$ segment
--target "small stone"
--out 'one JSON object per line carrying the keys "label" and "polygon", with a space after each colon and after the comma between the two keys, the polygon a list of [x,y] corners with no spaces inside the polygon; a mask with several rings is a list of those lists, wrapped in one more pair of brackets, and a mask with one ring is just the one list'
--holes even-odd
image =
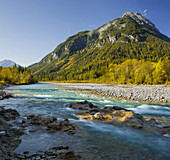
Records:
{"label": "small stone", "polygon": [[29,151],[24,151],[23,154],[28,155],[29,153]]}
{"label": "small stone", "polygon": [[68,130],[66,133],[70,135],[75,134],[75,131],[73,130]]}

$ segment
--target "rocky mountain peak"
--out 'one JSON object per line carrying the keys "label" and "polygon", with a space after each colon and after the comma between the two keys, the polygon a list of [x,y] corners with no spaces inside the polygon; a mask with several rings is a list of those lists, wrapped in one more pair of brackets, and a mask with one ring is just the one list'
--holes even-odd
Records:
{"label": "rocky mountain peak", "polygon": [[122,17],[128,16],[132,17],[134,15],[133,12],[125,12]]}
{"label": "rocky mountain peak", "polygon": [[154,31],[159,32],[159,31],[155,26],[150,20],[143,16],[139,13],[137,12],[138,13],[129,12],[125,12],[122,17],[128,16],[132,18],[134,20],[142,27],[148,28]]}

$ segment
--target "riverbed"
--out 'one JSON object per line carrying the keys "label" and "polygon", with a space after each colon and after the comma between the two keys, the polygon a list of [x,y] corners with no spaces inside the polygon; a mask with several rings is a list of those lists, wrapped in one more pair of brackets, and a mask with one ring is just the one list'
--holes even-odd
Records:
{"label": "riverbed", "polygon": [[154,117],[160,123],[166,125],[170,125],[170,105],[166,104],[148,103],[138,101],[118,100],[111,97],[106,97],[71,88],[67,88],[63,85],[59,85],[55,83],[37,83],[39,84],[27,85],[21,85],[9,87],[6,91],[12,92],[15,97],[1,101],[0,102],[0,106],[5,106],[5,108],[12,108],[17,110],[21,115],[30,114],[40,114],[43,116],[54,116],[60,119],[68,118],[73,123],[79,126],[74,135],[69,135],[65,133],[57,132],[53,133],[53,132],[44,131],[28,132],[21,136],[22,142],[15,152],[20,153],[24,151],[28,151],[32,154],[39,150],[44,150],[57,145],[69,145],[70,149],[71,150],[77,153],[82,157],[81,159],[108,159],[115,160],[113,159],[126,160],[142,160],[151,159],[155,160],[159,159],[170,159],[170,137],[166,136],[160,136],[144,132],[139,129],[135,129],[99,122],[95,122],[83,120],[79,120],[76,113],[78,111],[68,108],[66,104],[73,102],[78,102],[88,100],[89,102],[98,104],[103,106],[108,105],[115,105],[129,109],[141,114],[147,118]]}
{"label": "riverbed", "polygon": [[58,83],[59,86],[62,86],[66,88],[72,88],[76,89],[89,90],[95,92],[93,93],[99,94],[104,96],[108,96],[122,99],[126,99],[130,100],[139,101],[151,102],[158,103],[165,103],[170,104],[170,85],[136,85],[124,84],[126,85],[120,84],[105,84],[87,83]]}

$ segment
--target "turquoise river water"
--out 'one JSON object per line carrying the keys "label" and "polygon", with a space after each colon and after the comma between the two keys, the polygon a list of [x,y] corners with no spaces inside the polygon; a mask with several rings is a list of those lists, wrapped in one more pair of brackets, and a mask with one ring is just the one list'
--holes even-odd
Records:
{"label": "turquoise river water", "polygon": [[116,105],[130,109],[145,116],[147,118],[154,117],[160,122],[170,126],[170,105],[156,104],[151,104],[140,102],[135,102],[123,100],[117,100],[113,98],[99,96],[78,90],[63,88],[54,83],[37,83],[39,84],[27,85],[21,85],[9,87],[7,90],[15,94],[15,98],[6,99],[0,102],[0,106],[4,106],[7,108],[13,108],[18,110],[21,115],[30,114],[41,114],[44,116],[55,116],[62,119],[67,118],[73,123],[77,124],[79,127],[74,135],[69,135],[62,132],[51,133],[47,131],[28,132],[21,137],[22,141],[21,145],[14,151],[19,153],[28,150],[32,154],[39,150],[45,150],[54,146],[65,145],[69,145],[70,149],[82,156],[82,159],[101,159],[134,160],[166,160],[170,159],[170,137],[162,136],[157,136],[153,134],[144,132],[141,130],[115,126],[111,124],[79,120],[75,113],[78,111],[66,107],[66,104],[70,102],[77,102],[85,100],[103,105]]}

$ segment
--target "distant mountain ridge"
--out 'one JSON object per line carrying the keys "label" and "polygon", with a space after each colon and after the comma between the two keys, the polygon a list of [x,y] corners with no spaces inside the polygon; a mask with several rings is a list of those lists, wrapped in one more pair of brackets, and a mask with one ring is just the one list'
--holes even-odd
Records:
{"label": "distant mountain ridge", "polygon": [[20,66],[14,62],[11,60],[3,60],[1,61],[0,62],[0,66],[3,67],[12,67],[16,64],[16,66]]}
{"label": "distant mountain ridge", "polygon": [[[40,80],[44,79],[49,80],[61,80],[88,79],[101,76],[107,73],[111,64],[119,64],[129,59],[135,59],[156,62],[158,62],[160,59],[169,58],[170,48],[170,38],[160,32],[151,21],[146,18],[139,13],[125,12],[123,16],[105,24],[102,26],[92,31],[86,31],[80,32],[70,37],[64,42],[60,44],[50,53],[46,56],[39,62],[30,66],[30,69],[38,76]],[[96,69],[98,73],[97,76],[90,76],[92,75],[96,75]]]}

